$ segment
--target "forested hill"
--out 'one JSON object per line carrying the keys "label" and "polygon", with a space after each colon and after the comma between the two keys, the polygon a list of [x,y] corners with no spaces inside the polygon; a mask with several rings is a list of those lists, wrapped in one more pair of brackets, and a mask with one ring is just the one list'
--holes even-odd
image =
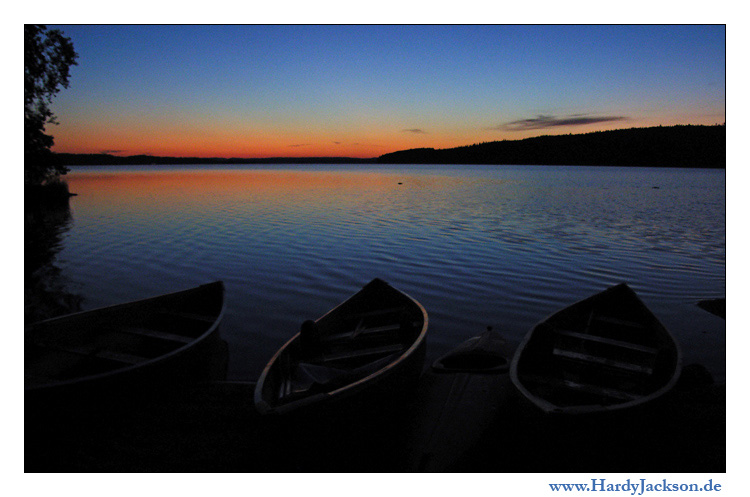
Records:
{"label": "forested hill", "polygon": [[62,165],[238,164],[316,163],[321,164],[369,164],[374,163],[395,164],[516,164],[539,165],[595,165],[726,168],[726,134],[724,125],[706,126],[686,126],[637,128],[570,135],[544,136],[519,140],[510,140],[484,143],[448,149],[423,148],[400,151],[369,159],[339,157],[275,158],[215,158],[163,157],[147,155],[117,156],[106,154],[77,154],[53,153],[53,160]]}
{"label": "forested hill", "polygon": [[726,134],[724,125],[704,126],[682,125],[667,127],[636,128],[571,135],[544,136],[511,141],[499,141],[447,149],[434,149],[430,148],[414,149],[385,154],[377,159],[378,163],[466,164],[580,165],[726,168]]}

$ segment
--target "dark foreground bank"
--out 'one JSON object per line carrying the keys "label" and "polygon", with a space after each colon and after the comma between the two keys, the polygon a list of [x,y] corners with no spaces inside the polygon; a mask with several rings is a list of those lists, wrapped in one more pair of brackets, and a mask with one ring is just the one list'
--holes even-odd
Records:
{"label": "dark foreground bank", "polygon": [[[259,417],[253,405],[254,383],[214,382],[190,386],[138,399],[113,399],[85,408],[70,406],[26,412],[25,441],[25,472],[397,472],[412,471],[404,464],[410,427],[409,408],[369,419],[349,418],[328,423],[320,419],[297,420],[293,426]],[[511,396],[484,440],[459,459],[448,471],[514,473],[587,472],[726,472],[725,386],[715,385],[702,367],[687,366],[677,387],[664,398],[643,408],[605,416],[557,418],[542,415],[519,396]]]}

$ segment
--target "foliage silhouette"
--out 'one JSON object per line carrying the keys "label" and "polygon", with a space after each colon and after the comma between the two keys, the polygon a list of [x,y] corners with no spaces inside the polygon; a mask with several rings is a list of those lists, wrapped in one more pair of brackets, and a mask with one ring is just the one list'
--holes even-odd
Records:
{"label": "foliage silhouette", "polygon": [[117,156],[106,154],[53,154],[54,160],[62,167],[69,165],[158,165],[181,164],[340,164],[476,164],[573,165],[726,168],[726,134],[724,125],[704,126],[683,126],[636,128],[571,135],[543,136],[518,140],[497,141],[446,149],[423,148],[399,151],[368,159],[338,157],[215,158],[181,157],[166,157],[145,155]]}
{"label": "foliage silhouette", "polygon": [[724,125],[704,126],[683,126],[636,128],[571,135],[543,136],[511,141],[500,141],[446,149],[422,148],[402,151],[384,155],[377,160],[381,163],[482,164],[565,165],[628,166],[726,168],[726,134]]}
{"label": "foliage silhouette", "polygon": [[24,109],[24,121],[25,185],[37,187],[56,177],[67,172],[67,168],[52,160],[50,149],[54,143],[54,138],[46,132],[46,124],[56,124],[55,117],[50,108],[52,98],[59,92],[60,87],[67,88],[69,84],[70,67],[77,64],[76,60],[78,56],[70,39],[66,37],[58,30],[49,30],[43,25],[24,25],[24,56],[25,66],[24,89],[25,104]]}

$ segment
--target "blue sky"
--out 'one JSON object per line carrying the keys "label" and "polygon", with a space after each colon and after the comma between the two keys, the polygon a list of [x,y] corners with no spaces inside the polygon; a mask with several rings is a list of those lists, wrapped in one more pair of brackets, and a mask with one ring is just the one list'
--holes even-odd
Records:
{"label": "blue sky", "polygon": [[370,157],[401,149],[427,146],[439,148],[546,134],[574,133],[655,125],[724,123],[725,117],[725,29],[723,25],[491,26],[337,26],[297,25],[187,26],[49,25],[69,35],[80,57],[72,72],[70,88],[60,92],[53,105],[61,125],[49,129],[56,139],[55,151],[66,152],[243,157],[308,155]]}

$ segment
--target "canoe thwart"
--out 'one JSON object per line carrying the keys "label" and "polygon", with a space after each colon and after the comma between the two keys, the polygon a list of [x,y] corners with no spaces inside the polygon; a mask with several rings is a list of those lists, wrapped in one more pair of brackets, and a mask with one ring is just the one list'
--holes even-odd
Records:
{"label": "canoe thwart", "polygon": [[176,334],[161,331],[148,328],[123,326],[118,328],[118,331],[139,336],[164,340],[186,344],[193,342],[194,338]]}
{"label": "canoe thwart", "polygon": [[557,328],[553,331],[558,335],[566,337],[575,338],[582,340],[596,342],[604,344],[633,350],[655,355],[658,351],[657,349],[639,344],[614,339],[606,337]]}
{"label": "canoe thwart", "polygon": [[607,358],[563,349],[555,348],[552,355],[563,358],[580,361],[593,364],[615,368],[631,372],[649,375],[653,373],[653,368],[646,366]]}
{"label": "canoe thwart", "polygon": [[67,346],[56,346],[47,348],[59,351],[85,357],[97,359],[102,359],[128,365],[138,364],[148,360],[147,358],[133,354],[102,349],[93,349],[85,347]]}
{"label": "canoe thwart", "polygon": [[538,377],[540,378],[528,378],[532,381],[536,381],[541,384],[552,387],[580,393],[612,399],[618,401],[629,401],[637,399],[640,395],[631,393],[611,387],[606,387],[578,381],[573,381],[565,379],[553,379]]}
{"label": "canoe thwart", "polygon": [[170,317],[176,317],[199,322],[204,323],[213,323],[215,320],[215,316],[207,315],[198,313],[181,311],[173,310],[162,310],[159,314]]}
{"label": "canoe thwart", "polygon": [[313,362],[327,363],[367,357],[393,353],[398,352],[404,349],[404,346],[400,344],[391,345],[381,346],[363,349],[345,351],[338,353],[325,354]]}
{"label": "canoe thwart", "polygon": [[592,323],[597,322],[605,324],[615,325],[623,327],[637,329],[641,330],[646,328],[642,323],[626,320],[619,318],[597,314],[593,314],[592,319]]}
{"label": "canoe thwart", "polygon": [[[363,327],[355,328],[355,330],[342,333],[339,333],[325,337],[322,340],[326,342],[334,342],[340,340],[348,340],[357,338],[372,337],[381,334],[386,334],[390,332],[398,332],[403,328],[403,324],[388,324],[388,325],[368,327]],[[420,323],[416,321],[411,322],[411,326],[418,326]]]}
{"label": "canoe thwart", "polygon": [[406,310],[406,308],[402,306],[400,307],[392,307],[383,309],[379,309],[371,311],[367,311],[350,314],[344,317],[344,319],[355,319],[393,314],[400,313]]}

